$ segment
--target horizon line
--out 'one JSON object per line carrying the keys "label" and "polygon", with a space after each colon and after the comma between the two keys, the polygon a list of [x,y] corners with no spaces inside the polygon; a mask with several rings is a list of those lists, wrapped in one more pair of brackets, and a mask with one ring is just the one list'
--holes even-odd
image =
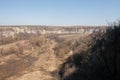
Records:
{"label": "horizon line", "polygon": [[60,26],[67,27],[72,26],[70,27],[74,26],[78,26],[87,27],[89,26],[90,27],[97,27],[106,26],[110,26],[108,25],[42,25],[38,24],[40,25],[36,24],[17,24],[19,25],[15,24],[9,25],[10,24],[6,24],[4,25],[0,25],[1,26],[44,26],[49,27],[47,26],[53,27],[51,26],[56,27],[54,26],[58,27],[62,27]]}

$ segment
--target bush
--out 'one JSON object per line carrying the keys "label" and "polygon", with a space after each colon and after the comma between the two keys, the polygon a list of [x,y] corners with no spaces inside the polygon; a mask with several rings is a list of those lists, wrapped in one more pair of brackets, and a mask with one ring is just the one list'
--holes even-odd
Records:
{"label": "bush", "polygon": [[15,45],[11,45],[10,47],[6,47],[2,49],[1,50],[1,55],[3,56],[10,55],[16,53],[20,52],[19,51],[19,48]]}
{"label": "bush", "polygon": [[30,41],[30,43],[34,46],[40,47],[41,46],[46,42],[46,38],[43,36],[38,37],[40,36],[36,37],[31,37],[29,41]]}

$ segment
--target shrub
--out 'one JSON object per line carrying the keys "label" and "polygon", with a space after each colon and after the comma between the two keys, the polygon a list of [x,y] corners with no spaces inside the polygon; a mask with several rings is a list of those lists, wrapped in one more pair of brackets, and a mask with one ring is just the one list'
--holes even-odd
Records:
{"label": "shrub", "polygon": [[[120,62],[119,64],[120,58],[120,23],[119,25],[115,25],[107,29],[106,33],[98,33],[97,36],[93,37],[92,43],[89,49],[84,52],[80,52],[79,54],[75,54],[69,57],[61,66],[58,75],[59,73],[60,80],[120,80]],[[75,71],[71,73],[67,72],[71,67],[74,67],[76,69]],[[67,76],[64,75],[67,73]]]}
{"label": "shrub", "polygon": [[38,46],[39,47],[43,45],[46,41],[46,38],[42,36],[38,37],[31,37],[29,41],[30,41],[30,43],[34,46]]}
{"label": "shrub", "polygon": [[3,48],[1,52],[2,56],[10,55],[11,54],[18,53],[19,52],[19,48],[15,45],[10,45],[12,46]]}

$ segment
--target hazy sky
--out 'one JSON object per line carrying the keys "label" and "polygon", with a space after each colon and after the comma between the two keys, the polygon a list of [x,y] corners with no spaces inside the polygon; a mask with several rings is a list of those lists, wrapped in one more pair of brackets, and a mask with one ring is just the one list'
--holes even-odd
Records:
{"label": "hazy sky", "polygon": [[120,16],[120,0],[0,0],[0,25],[105,25],[108,23],[106,22],[111,22],[119,18]]}

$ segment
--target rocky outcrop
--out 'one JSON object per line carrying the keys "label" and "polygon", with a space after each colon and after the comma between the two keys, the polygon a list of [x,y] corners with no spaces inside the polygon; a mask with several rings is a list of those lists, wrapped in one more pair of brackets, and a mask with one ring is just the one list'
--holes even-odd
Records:
{"label": "rocky outcrop", "polygon": [[89,34],[99,32],[105,32],[106,28],[107,27],[78,27],[80,26],[76,27],[77,26],[69,27],[61,27],[63,26],[59,27],[55,27],[43,26],[0,26],[0,36],[9,37],[13,37],[17,34],[23,33],[28,34],[32,34],[30,33],[35,34],[52,34],[50,33],[55,34],[72,34],[70,33],[74,34],[73,33],[85,34]]}

